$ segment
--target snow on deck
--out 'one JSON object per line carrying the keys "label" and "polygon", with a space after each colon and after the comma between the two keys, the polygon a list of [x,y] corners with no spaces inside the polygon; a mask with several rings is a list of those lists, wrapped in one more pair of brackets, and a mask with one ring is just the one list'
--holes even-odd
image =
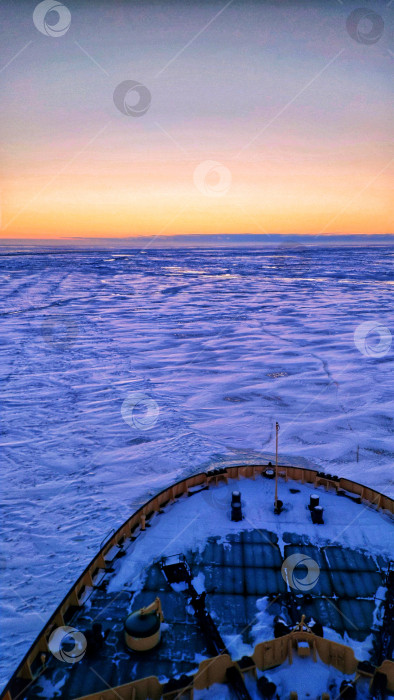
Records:
{"label": "snow on deck", "polygon": [[[253,479],[242,478],[181,497],[153,516],[146,530],[139,533],[136,540],[124,542],[124,556],[114,558],[106,575],[107,586],[94,590],[86,604],[76,611],[71,624],[83,633],[99,620],[108,634],[103,651],[82,659],[70,673],[64,668],[66,680],[59,693],[65,700],[73,695],[76,687],[80,696],[102,691],[106,686],[127,684],[131,674],[134,679],[154,675],[162,682],[182,674],[196,673],[199,662],[210,653],[182,585],[169,586],[157,562],[164,556],[184,553],[191,569],[194,585],[199,592],[207,591],[206,605],[233,660],[252,654],[256,645],[274,637],[274,619],[278,616],[291,628],[304,616],[308,622],[318,621],[324,628],[324,637],[349,645],[359,660],[373,661],[380,646],[382,611],[381,601],[386,594],[383,577],[394,542],[393,522],[389,516],[340,496],[293,481],[279,481],[279,496],[286,507],[279,517],[273,513],[274,482],[260,475]],[[123,623],[130,612],[150,604],[156,596],[160,597],[165,619],[161,644],[150,653],[134,656],[125,649]],[[335,678],[336,671],[319,663],[309,666],[310,660],[296,658],[294,666],[264,673],[280,687],[280,697],[286,697],[297,681],[315,697],[320,686],[324,692],[334,683],[334,697],[338,695]],[[302,568],[296,581],[281,573],[283,560],[298,552],[318,564],[318,573],[309,589],[298,588],[305,576]],[[317,493],[324,510],[325,525],[313,525],[308,507],[311,493]],[[230,503],[232,490],[241,491],[244,519],[237,523],[230,520]],[[46,697],[46,686],[39,679],[29,690],[29,700]],[[48,667],[45,682],[58,683],[58,665],[52,660]],[[90,672],[92,663],[100,666],[100,678]]]}
{"label": "snow on deck", "polygon": [[[124,586],[136,590],[142,586],[146,569],[153,561],[172,554],[186,553],[189,549],[203,551],[208,537],[219,536],[225,541],[227,535],[245,530],[264,529],[277,534],[279,547],[283,556],[283,535],[290,532],[305,536],[316,545],[334,544],[353,549],[359,549],[374,555],[380,554],[388,558],[392,557],[394,549],[394,530],[392,518],[387,514],[383,514],[363,504],[356,504],[344,497],[293,481],[279,481],[279,497],[284,503],[285,510],[278,516],[273,513],[274,481],[257,476],[255,480],[244,478],[213,486],[190,497],[181,497],[175,504],[167,506],[165,514],[155,515],[149,528],[139,536],[122,561],[120,568],[109,583],[108,591],[120,591]],[[240,490],[242,499],[244,520],[240,523],[230,521],[229,507],[232,490]],[[324,509],[324,525],[313,525],[308,507],[311,492],[320,496],[320,504]],[[290,489],[298,489],[298,493],[291,493]]]}
{"label": "snow on deck", "polygon": [[[295,656],[291,665],[287,662],[276,668],[262,673],[258,671],[258,677],[263,676],[276,685],[276,691],[281,698],[289,698],[291,692],[297,692],[299,700],[306,700],[319,697],[330,688],[330,697],[339,697],[339,689],[343,680],[353,681],[356,674],[351,676],[342,674],[332,667],[327,666],[319,660],[315,663],[311,658],[299,658]],[[232,700],[231,692],[227,686],[219,684],[215,684],[207,689],[194,691],[194,700]],[[245,674],[245,682],[248,690],[253,700],[261,700],[261,694],[258,690],[256,682],[251,675]],[[370,697],[367,684],[357,684],[357,696],[360,700]]]}

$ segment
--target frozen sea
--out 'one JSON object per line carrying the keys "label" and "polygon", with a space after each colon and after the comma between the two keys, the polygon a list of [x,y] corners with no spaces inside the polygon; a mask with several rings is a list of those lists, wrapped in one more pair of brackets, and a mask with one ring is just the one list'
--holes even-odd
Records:
{"label": "frozen sea", "polygon": [[58,603],[111,530],[121,524],[141,502],[172,481],[211,465],[263,459],[274,452],[275,420],[280,424],[280,460],[310,465],[363,482],[392,495],[393,486],[393,274],[393,246],[312,248],[280,246],[272,249],[90,250],[35,250],[21,253],[3,247],[0,255],[2,310],[1,372],[2,386],[2,496],[1,685],[6,681]]}

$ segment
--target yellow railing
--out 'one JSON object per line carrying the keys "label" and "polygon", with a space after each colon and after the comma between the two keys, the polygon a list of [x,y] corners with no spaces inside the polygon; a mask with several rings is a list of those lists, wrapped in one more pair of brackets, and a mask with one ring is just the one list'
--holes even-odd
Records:
{"label": "yellow railing", "polygon": [[[358,662],[351,648],[305,631],[294,631],[282,637],[262,642],[257,645],[251,658],[252,662],[249,668],[256,678],[256,668],[263,672],[287,662],[292,663],[294,655],[298,653],[298,643],[303,642],[308,644],[311,656],[316,663],[319,659],[327,665],[332,666],[345,675],[353,675],[358,671],[358,676],[372,679],[372,674],[358,670]],[[111,689],[80,697],[76,700],[136,700],[161,700],[174,700],[181,697],[187,697],[187,693],[193,698],[193,689],[200,690],[207,689],[216,683],[221,684],[226,683],[226,672],[229,667],[237,666],[242,673],[242,669],[227,653],[201,662],[195,674],[189,678],[188,685],[175,691],[165,692],[165,686],[160,684],[156,677],[150,677],[136,681]],[[377,670],[385,673],[387,677],[387,692],[394,692],[394,662],[386,660]]]}

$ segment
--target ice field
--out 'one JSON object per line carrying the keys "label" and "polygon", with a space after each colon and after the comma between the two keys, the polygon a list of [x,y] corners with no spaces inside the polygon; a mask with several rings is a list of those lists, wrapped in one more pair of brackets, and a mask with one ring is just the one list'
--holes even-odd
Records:
{"label": "ice field", "polygon": [[0,252],[2,309],[1,358],[2,401],[1,410],[2,516],[1,667],[0,682],[3,686],[45,622],[110,531],[122,523],[139,503],[171,482],[213,464],[266,460],[275,450],[275,421],[279,422],[280,461],[310,465],[358,481],[393,495],[393,394],[393,250],[392,246],[317,248],[282,246],[269,249],[55,250],[37,249],[19,254],[4,246]]}

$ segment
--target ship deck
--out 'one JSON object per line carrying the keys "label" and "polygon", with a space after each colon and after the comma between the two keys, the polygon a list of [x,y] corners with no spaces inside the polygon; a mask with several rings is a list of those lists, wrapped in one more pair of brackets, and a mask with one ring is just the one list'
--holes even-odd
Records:
{"label": "ship deck", "polygon": [[[181,552],[185,554],[196,587],[207,592],[207,606],[233,659],[250,654],[257,643],[274,637],[274,620],[277,615],[291,628],[303,615],[323,625],[324,635],[353,647],[356,658],[380,663],[382,606],[386,591],[384,582],[394,541],[392,522],[388,516],[344,497],[292,481],[280,484],[280,495],[285,509],[279,516],[273,513],[273,482],[259,475],[256,480],[244,479],[190,492],[155,515],[138,537],[110,551],[107,558],[108,568],[94,588],[87,590],[84,605],[76,611],[67,623],[83,633],[98,621],[108,633],[103,649],[93,654],[88,650],[78,663],[68,664],[51,657],[45,670],[22,695],[28,699],[56,697],[71,699],[106,690],[153,674],[161,680],[195,672],[201,660],[209,656],[205,640],[181,586],[169,586],[160,568],[161,557]],[[152,651],[139,654],[126,650],[123,635],[124,620],[130,612],[151,603],[156,596],[160,597],[165,618],[160,645]],[[305,574],[291,584],[281,573],[283,562],[296,552],[317,563],[319,572],[312,588],[303,591],[297,587]],[[244,516],[242,522],[231,522],[229,508],[231,492],[236,489],[241,492]],[[318,494],[324,510],[324,525],[313,525],[308,505],[311,492]]]}

